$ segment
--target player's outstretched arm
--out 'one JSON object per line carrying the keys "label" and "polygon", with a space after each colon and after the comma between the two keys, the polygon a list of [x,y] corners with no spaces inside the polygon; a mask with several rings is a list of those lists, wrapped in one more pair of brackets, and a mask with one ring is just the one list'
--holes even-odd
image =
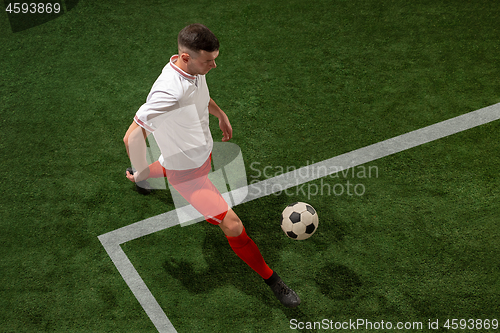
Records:
{"label": "player's outstretched arm", "polygon": [[146,138],[150,133],[145,130],[141,127],[134,121],[133,121],[126,133],[123,141],[124,141],[129,158],[133,167],[137,171],[134,176],[127,172],[127,178],[134,182],[138,182],[147,179],[149,172],[149,166],[146,157]]}
{"label": "player's outstretched arm", "polygon": [[214,99],[210,99],[209,106],[208,104],[209,113],[215,116],[219,119],[219,126],[223,133],[223,136],[222,141],[225,142],[231,139],[232,137],[232,127],[227,116],[213,100]]}

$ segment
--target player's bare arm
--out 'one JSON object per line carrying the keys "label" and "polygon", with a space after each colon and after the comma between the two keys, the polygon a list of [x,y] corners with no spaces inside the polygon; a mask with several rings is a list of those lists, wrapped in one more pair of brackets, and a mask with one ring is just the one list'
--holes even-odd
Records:
{"label": "player's bare arm", "polygon": [[147,179],[149,172],[149,165],[146,158],[146,137],[151,133],[141,128],[134,120],[127,131],[123,140],[125,144],[128,155],[132,165],[137,172],[133,175],[127,171],[126,174],[127,178],[133,182],[136,182]]}
{"label": "player's bare arm", "polygon": [[213,100],[211,98],[208,107],[209,113],[215,116],[219,119],[219,126],[223,133],[223,136],[222,141],[224,142],[229,141],[232,137],[232,127],[227,116]]}

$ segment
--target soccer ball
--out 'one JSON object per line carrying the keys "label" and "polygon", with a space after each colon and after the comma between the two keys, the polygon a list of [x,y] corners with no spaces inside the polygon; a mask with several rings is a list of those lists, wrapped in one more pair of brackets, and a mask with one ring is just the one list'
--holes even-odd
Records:
{"label": "soccer ball", "polygon": [[302,202],[296,202],[286,207],[282,213],[281,220],[281,227],[287,236],[293,239],[302,240],[309,238],[316,230],[318,226],[318,215],[314,208],[310,205]]}

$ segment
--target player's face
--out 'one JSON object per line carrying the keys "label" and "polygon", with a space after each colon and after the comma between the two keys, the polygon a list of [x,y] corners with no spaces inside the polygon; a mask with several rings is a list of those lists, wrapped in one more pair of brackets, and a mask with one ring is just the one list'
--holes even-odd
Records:
{"label": "player's face", "polygon": [[195,75],[199,75],[197,74],[203,75],[207,74],[211,69],[217,67],[215,61],[219,54],[218,50],[211,52],[201,50],[198,54],[190,57],[187,65],[188,67],[188,73]]}

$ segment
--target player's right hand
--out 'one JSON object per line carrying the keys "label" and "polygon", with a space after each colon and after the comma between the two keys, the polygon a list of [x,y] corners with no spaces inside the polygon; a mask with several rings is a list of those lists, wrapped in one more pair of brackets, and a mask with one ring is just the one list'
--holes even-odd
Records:
{"label": "player's right hand", "polygon": [[127,170],[126,173],[126,175],[127,179],[128,179],[133,182],[135,183],[135,179],[134,175]]}

